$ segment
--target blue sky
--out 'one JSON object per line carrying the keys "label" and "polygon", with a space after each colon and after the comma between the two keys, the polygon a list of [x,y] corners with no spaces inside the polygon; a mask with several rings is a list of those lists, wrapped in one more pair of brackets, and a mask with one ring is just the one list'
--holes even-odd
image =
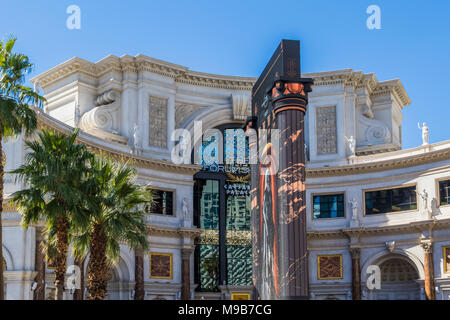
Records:
{"label": "blue sky", "polygon": [[[450,139],[448,127],[450,96],[447,75],[450,69],[450,1],[380,0],[320,0],[310,1],[296,0],[272,1],[229,0],[225,1],[210,0],[136,1],[71,0],[21,1],[0,0],[1,15],[0,24],[0,38],[12,34],[18,37],[17,50],[29,55],[35,67],[32,77],[76,55],[90,61],[97,61],[109,54],[142,54],[186,66],[196,71],[241,76],[258,76],[281,39],[300,39],[302,47],[302,72],[313,72],[350,68],[367,72],[374,72],[379,81],[400,78],[412,100],[412,104],[404,109],[403,136],[403,148],[410,148],[421,144],[421,134],[417,126],[418,121],[426,121],[430,128],[430,143]],[[73,4],[81,8],[81,30],[70,30],[66,28],[67,7]],[[381,30],[370,30],[366,27],[367,7],[373,4],[381,8]]]}

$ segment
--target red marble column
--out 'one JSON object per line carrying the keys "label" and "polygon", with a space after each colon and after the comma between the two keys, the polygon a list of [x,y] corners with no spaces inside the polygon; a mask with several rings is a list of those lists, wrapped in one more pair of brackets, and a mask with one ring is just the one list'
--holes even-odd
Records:
{"label": "red marble column", "polygon": [[435,292],[434,275],[434,266],[433,262],[432,249],[433,245],[431,240],[425,240],[420,243],[424,251],[424,261],[425,283],[425,292],[427,300],[435,300],[436,298]]}
{"label": "red marble column", "polygon": [[350,249],[352,260],[352,299],[355,300],[361,300],[361,280],[360,259],[360,249],[358,248],[354,248]]}
{"label": "red marble column", "polygon": [[182,262],[181,268],[182,274],[182,278],[181,299],[184,300],[190,300],[191,298],[190,281],[190,258],[193,251],[194,250],[190,248],[186,248],[181,250]]}

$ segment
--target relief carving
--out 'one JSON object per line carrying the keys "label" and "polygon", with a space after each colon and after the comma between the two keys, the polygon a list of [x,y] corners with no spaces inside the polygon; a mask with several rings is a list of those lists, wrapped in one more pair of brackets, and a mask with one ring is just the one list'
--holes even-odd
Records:
{"label": "relief carving", "polygon": [[182,126],[187,119],[193,114],[197,112],[198,110],[202,109],[202,107],[197,105],[191,104],[176,104],[175,109],[175,129],[176,129],[182,128]]}
{"label": "relief carving", "polygon": [[150,121],[149,130],[149,144],[154,147],[163,148],[167,148],[167,125],[168,115],[167,113],[168,99],[154,96],[150,96],[150,116],[149,123]]}
{"label": "relief carving", "polygon": [[364,132],[364,135],[358,139],[358,146],[364,146],[380,145],[392,142],[391,141],[391,133],[387,126],[381,121],[374,118],[372,113],[368,114],[364,111],[368,107],[363,107],[365,109],[360,112],[359,117],[358,126],[360,126],[362,130],[361,133]]}
{"label": "relief carving", "polygon": [[95,102],[95,107],[82,115],[78,115],[80,119],[77,124],[79,128],[89,133],[103,138],[112,141],[126,144],[128,140],[126,137],[120,136],[118,132],[119,128],[119,122],[120,98],[120,94],[114,90],[110,90],[98,96]]}
{"label": "relief carving", "polygon": [[321,155],[332,154],[337,153],[337,144],[336,113],[336,106],[331,106],[327,107],[316,107],[316,125],[317,147],[317,154]]}

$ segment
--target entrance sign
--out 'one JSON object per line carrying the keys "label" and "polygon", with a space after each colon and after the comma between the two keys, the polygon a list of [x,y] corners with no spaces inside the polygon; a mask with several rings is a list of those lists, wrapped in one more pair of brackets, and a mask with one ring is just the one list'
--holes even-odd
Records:
{"label": "entrance sign", "polygon": [[[308,78],[301,78],[300,65],[300,41],[282,40],[263,72],[252,89],[252,117],[247,120],[246,129],[280,130],[279,141],[270,141],[270,133],[267,142],[260,152],[264,161],[252,166],[252,218],[253,240],[253,283],[255,287],[254,297],[258,299],[308,299],[308,279],[306,234],[305,159],[304,128],[304,118],[313,80]],[[278,157],[278,168],[274,168],[272,159]]]}

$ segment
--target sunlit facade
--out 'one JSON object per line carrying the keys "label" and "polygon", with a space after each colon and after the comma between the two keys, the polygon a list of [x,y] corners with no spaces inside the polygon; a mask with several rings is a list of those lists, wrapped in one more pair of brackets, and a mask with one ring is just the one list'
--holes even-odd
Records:
{"label": "sunlit facade", "polygon": [[[251,90],[256,79],[208,74],[192,71],[185,67],[141,55],[109,56],[95,63],[75,58],[58,65],[32,80],[48,100],[39,116],[39,127],[70,133],[75,126],[80,128],[79,140],[95,152],[102,152],[116,159],[128,159],[139,172],[138,182],[159,196],[156,206],[148,208],[147,223],[149,250],[143,256],[145,299],[213,299],[252,298],[252,241],[250,207],[250,170],[248,164],[248,145],[233,139],[234,165],[223,165],[202,161],[195,163],[195,154],[212,144],[211,136],[193,150],[191,164],[175,164],[170,160],[175,142],[170,138],[175,129],[186,129],[193,137],[195,121],[201,121],[203,130],[215,129],[224,134],[223,154],[234,130],[240,128],[250,114]],[[450,295],[450,141],[428,144],[418,140],[415,148],[402,150],[402,109],[411,102],[400,80],[378,81],[375,75],[347,69],[303,75],[314,79],[305,122],[305,148],[307,155],[306,182],[306,202],[310,299],[425,299],[425,274],[433,274],[434,298],[448,300]],[[3,218],[3,246],[5,263],[6,295],[7,299],[33,299],[32,285],[38,274],[45,274],[46,297],[51,298],[53,291],[54,271],[47,263],[42,271],[37,266],[40,259],[37,248],[40,238],[40,225],[23,230],[17,209],[5,203]],[[120,259],[112,271],[108,287],[108,299],[132,299],[135,281],[136,252],[122,245]],[[22,163],[25,153],[23,136],[5,143],[6,171],[14,169]],[[367,284],[372,265],[381,269],[381,289],[371,291]],[[24,187],[10,175],[5,174],[5,197]],[[73,299],[71,292],[67,291],[64,298]],[[355,148],[347,142],[353,138]],[[69,257],[69,265],[75,262]]]}

